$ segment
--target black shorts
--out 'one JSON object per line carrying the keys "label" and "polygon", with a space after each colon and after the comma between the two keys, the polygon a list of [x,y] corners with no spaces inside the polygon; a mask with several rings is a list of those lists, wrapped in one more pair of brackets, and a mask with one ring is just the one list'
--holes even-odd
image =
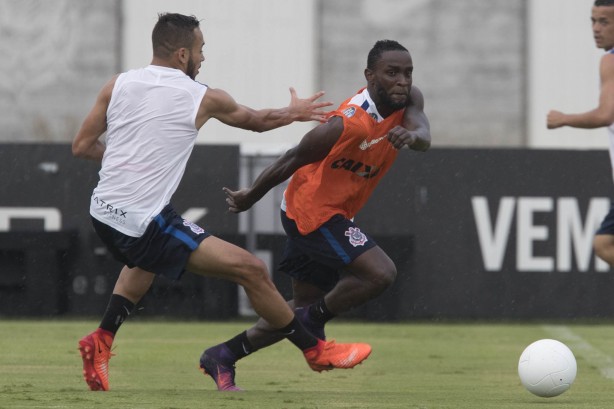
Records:
{"label": "black shorts", "polygon": [[612,204],[609,211],[603,220],[599,228],[596,233],[598,235],[614,235],[614,204]]}
{"label": "black shorts", "polygon": [[137,238],[126,235],[92,217],[93,226],[98,235],[111,253],[117,260],[125,264],[130,268],[138,267],[150,272],[167,277],[172,280],[179,280],[184,272],[190,255],[204,239],[211,235],[197,225],[180,217],[169,204],[151,222],[142,236]]}
{"label": "black shorts", "polygon": [[319,229],[306,235],[302,235],[298,230],[294,221],[286,216],[285,212],[281,210],[281,221],[287,236],[286,246],[278,269],[297,280],[310,283],[325,291],[331,290],[336,284],[339,279],[339,274],[342,269],[363,253],[377,245],[373,239],[363,232],[350,220],[340,215],[336,215],[323,224]]}

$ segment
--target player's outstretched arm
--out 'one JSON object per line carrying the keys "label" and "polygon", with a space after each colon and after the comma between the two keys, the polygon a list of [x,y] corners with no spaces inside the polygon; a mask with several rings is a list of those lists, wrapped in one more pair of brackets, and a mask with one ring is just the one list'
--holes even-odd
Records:
{"label": "player's outstretched arm", "polygon": [[601,86],[598,106],[594,109],[586,112],[573,114],[567,114],[557,110],[551,110],[547,115],[547,129],[554,129],[566,126],[577,128],[591,129],[609,126],[614,122],[614,54],[607,54],[602,57],[600,64],[600,78]]}
{"label": "player's outstretched arm", "polygon": [[296,121],[325,121],[326,113],[320,109],[333,104],[329,102],[316,102],[325,93],[321,91],[306,99],[298,98],[294,89],[290,87],[291,100],[287,107],[275,109],[264,109],[258,110],[239,104],[225,91],[218,89],[209,89],[203,99],[197,119],[197,129],[201,126],[210,118],[215,118],[228,125],[257,132],[262,132],[281,127]]}
{"label": "player's outstretched arm", "polygon": [[226,201],[231,212],[238,213],[249,209],[271,189],[286,180],[297,170],[306,165],[323,160],[328,154],[343,132],[343,120],[339,117],[332,117],[329,121],[316,127],[305,135],[297,146],[289,150],[261,173],[250,188],[233,191],[225,187],[223,189],[227,196]]}
{"label": "player's outstretched arm", "polygon": [[103,86],[92,109],[86,117],[81,127],[73,140],[72,147],[72,152],[74,156],[101,162],[106,147],[99,139],[107,128],[106,113],[111,97],[112,92],[117,76],[115,76]]}
{"label": "player's outstretched arm", "polygon": [[393,146],[397,149],[405,147],[413,150],[422,151],[428,150],[431,144],[430,125],[429,121],[424,111],[424,98],[420,90],[416,87],[412,86],[410,93],[411,104],[406,109],[402,126],[398,126],[390,130],[388,134],[388,139]]}

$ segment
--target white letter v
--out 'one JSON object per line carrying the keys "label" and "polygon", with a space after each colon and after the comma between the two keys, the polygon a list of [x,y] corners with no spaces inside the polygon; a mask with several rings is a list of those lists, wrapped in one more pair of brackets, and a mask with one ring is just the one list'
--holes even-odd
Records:
{"label": "white letter v", "polygon": [[500,270],[502,265],[508,240],[515,207],[515,199],[512,197],[504,197],[501,199],[494,229],[491,224],[491,218],[486,197],[472,197],[472,206],[477,229],[480,247],[485,268],[488,271],[495,271]]}

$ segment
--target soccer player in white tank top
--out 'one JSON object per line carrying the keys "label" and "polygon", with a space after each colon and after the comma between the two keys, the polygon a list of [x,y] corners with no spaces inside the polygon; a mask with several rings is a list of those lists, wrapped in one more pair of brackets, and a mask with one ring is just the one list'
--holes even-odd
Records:
{"label": "soccer player in white tank top", "polygon": [[[323,120],[326,116],[320,109],[331,104],[315,101],[324,94],[318,93],[308,99],[299,99],[292,88],[290,105],[284,108],[256,110],[239,104],[226,92],[208,87],[195,81],[202,63],[204,42],[199,20],[192,16],[167,13],[160,15],[152,33],[153,55],[151,66],[116,75],[102,88],[92,109],[85,119],[73,142],[73,155],[101,162],[100,180],[91,197],[90,212],[95,229],[112,254],[125,265],[121,271],[99,328],[79,341],[85,380],[91,390],[108,390],[108,363],[111,345],[118,328],[150,287],[156,274],[178,280],[185,270],[205,276],[227,279],[243,286],[255,311],[302,351],[310,367],[318,371],[335,367],[350,368],[367,358],[372,349],[366,344],[338,344],[318,340],[303,327],[270,279],[265,264],[246,250],[212,236],[199,226],[184,220],[175,213],[170,202],[183,174],[198,131],[212,117],[230,126],[261,132],[287,125],[295,121]],[[201,368],[214,378],[219,390],[234,390],[234,367],[225,366],[223,362],[201,362]],[[106,131],[106,145],[99,140]],[[236,339],[238,345],[245,340]]]}
{"label": "soccer player in white tank top", "polygon": [[[600,95],[597,107],[584,113],[568,114],[553,110],[547,114],[547,128],[554,129],[565,126],[589,129],[608,127],[611,163],[614,172],[614,39],[614,0],[595,0],[591,15],[593,34],[597,47],[603,49],[608,52],[601,58],[599,70],[600,74]],[[614,267],[614,205],[603,221],[593,240],[593,245],[596,255]]]}

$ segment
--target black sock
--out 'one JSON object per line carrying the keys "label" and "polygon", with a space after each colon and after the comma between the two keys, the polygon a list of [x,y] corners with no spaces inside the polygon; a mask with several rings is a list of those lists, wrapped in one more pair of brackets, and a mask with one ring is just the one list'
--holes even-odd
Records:
{"label": "black sock", "polygon": [[238,360],[254,352],[254,348],[249,341],[247,335],[247,331],[244,331],[233,338],[229,340],[224,343],[228,348],[234,356],[235,360]]}
{"label": "black sock", "polygon": [[321,299],[310,305],[308,310],[309,316],[312,320],[318,323],[324,324],[336,316],[336,315],[331,312],[326,306],[324,298]]}
{"label": "black sock", "polygon": [[115,335],[119,328],[132,311],[135,305],[131,301],[120,295],[112,294],[108,305],[100,325],[100,328],[110,332]]}
{"label": "black sock", "polygon": [[295,316],[292,321],[285,327],[279,330],[284,336],[300,349],[304,351],[317,345],[319,340],[316,338],[305,329]]}

